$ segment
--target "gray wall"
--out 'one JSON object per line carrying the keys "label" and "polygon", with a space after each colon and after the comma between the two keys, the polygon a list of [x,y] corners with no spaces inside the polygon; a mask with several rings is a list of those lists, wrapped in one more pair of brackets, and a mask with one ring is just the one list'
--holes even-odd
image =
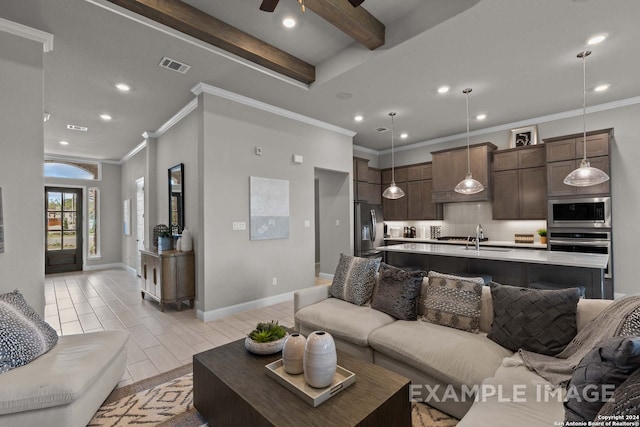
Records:
{"label": "gray wall", "polygon": [[0,31],[0,93],[2,97],[0,104],[0,127],[2,134],[0,141],[0,186],[2,193],[4,232],[4,253],[0,253],[0,294],[19,288],[28,302],[42,316],[44,312],[44,195],[43,164],[43,49],[42,44]]}
{"label": "gray wall", "polygon": [[[205,94],[199,97],[205,112],[199,149],[199,158],[203,165],[200,173],[204,184],[201,188],[202,214],[200,233],[202,253],[207,262],[202,262],[198,255],[199,267],[204,269],[204,310],[209,311],[245,302],[286,293],[314,284],[314,180],[316,168],[350,173],[352,168],[352,138],[213,96]],[[288,239],[256,241],[249,240],[249,176],[290,180],[290,235]],[[241,221],[247,224],[246,231],[232,231],[233,221]],[[300,165],[292,164],[292,154],[304,155],[304,163]],[[344,224],[345,233],[351,237],[352,212],[348,224]],[[344,207],[351,213],[352,188]],[[253,153],[256,146],[264,148],[260,157]],[[343,250],[350,252],[352,237]],[[304,220],[311,221],[312,227],[304,228]],[[279,279],[276,287],[272,285],[272,277]]]}
{"label": "gray wall", "polygon": [[[122,165],[121,170],[121,200],[118,201],[118,206],[122,206],[123,201],[127,199],[131,200],[131,235],[125,236],[122,229],[118,232],[122,237],[122,263],[126,266],[132,269],[136,269],[138,257],[137,226],[136,215],[137,217],[137,193],[136,180],[146,177],[146,166],[147,150],[146,148],[137,153]],[[148,245],[149,241],[145,239],[145,245]],[[147,183],[145,178],[145,188]]]}
{"label": "gray wall", "polygon": [[99,188],[99,222],[100,228],[99,232],[100,258],[86,259],[86,252],[84,256],[86,261],[85,268],[98,267],[105,265],[119,264],[122,260],[121,241],[123,235],[122,204],[120,199],[121,189],[121,166],[117,164],[103,163],[101,167],[101,179],[96,181],[56,178],[45,178],[45,185],[51,185],[63,187],[80,187],[84,189],[83,195],[84,210],[85,214],[83,227],[85,241],[87,241],[87,204],[88,200],[87,189],[91,187]]}
{"label": "gray wall", "polygon": [[[637,131],[638,116],[640,118],[640,104],[587,114],[587,130],[614,128],[615,141],[612,146],[611,169],[613,212],[613,252],[614,256],[615,292],[625,294],[640,294],[640,285],[635,277],[637,269],[635,265],[636,261],[637,242],[640,237],[637,219],[640,211],[640,192],[637,187],[640,159],[640,144]],[[466,138],[441,144],[431,145],[410,150],[396,151],[395,155],[396,165],[403,165],[427,161],[431,160],[431,151],[466,145]],[[582,116],[552,121],[537,124],[539,139],[541,139],[582,132]],[[510,134],[508,130],[471,137],[471,144],[490,141],[500,148],[507,148]],[[380,168],[390,167],[391,159],[390,153],[379,156]]]}

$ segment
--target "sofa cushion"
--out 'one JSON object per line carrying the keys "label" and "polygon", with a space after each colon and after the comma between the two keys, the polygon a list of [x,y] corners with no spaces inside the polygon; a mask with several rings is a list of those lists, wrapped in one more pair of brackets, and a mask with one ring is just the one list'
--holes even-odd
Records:
{"label": "sofa cushion", "polygon": [[442,277],[429,272],[429,283],[426,289],[426,295],[421,296],[425,301],[425,313],[422,320],[474,333],[479,333],[482,288],[482,284],[479,279],[475,283],[464,278],[449,276]]}
{"label": "sofa cushion", "polygon": [[[564,404],[566,411],[565,421],[593,421],[601,408],[609,398],[614,389],[625,381],[631,373],[640,367],[640,337],[612,337],[602,341],[593,348],[582,360],[574,371],[567,388],[568,392],[567,399]],[[585,398],[585,396],[592,396],[595,398]]]}
{"label": "sofa cushion", "polygon": [[337,298],[329,298],[315,304],[302,308],[295,313],[295,321],[309,329],[328,331],[332,336],[363,346],[367,346],[369,336],[372,331],[395,321],[394,317],[367,306],[358,306]]}
{"label": "sofa cushion", "polygon": [[577,306],[580,295],[578,287],[560,290],[539,290],[491,283],[491,290],[494,312],[492,329],[488,337],[504,347],[514,351],[521,349],[552,356],[561,352],[574,337],[577,332],[577,325],[576,320]]}
{"label": "sofa cushion", "polygon": [[[640,369],[638,369],[633,373],[619,386],[615,390],[613,394],[612,399],[605,403],[598,413],[596,418],[602,417],[621,416],[623,417],[631,415],[640,415]],[[628,418],[632,420],[633,418]]]}
{"label": "sofa cushion", "polygon": [[369,337],[369,345],[375,350],[415,368],[445,383],[460,387],[464,384],[470,386],[481,383],[483,379],[492,375],[500,364],[503,358],[514,353],[489,340],[484,333],[474,334],[451,328],[426,322],[398,321],[373,331]]}
{"label": "sofa cushion", "polygon": [[128,338],[128,332],[119,330],[64,336],[60,337],[57,345],[49,352],[25,366],[20,367],[0,375],[0,415],[57,406],[73,402],[86,392],[112,363],[123,349]]}
{"label": "sofa cushion", "polygon": [[417,320],[417,309],[418,299],[423,278],[425,274],[423,271],[414,271],[408,272],[398,268],[382,263],[380,267],[379,278],[379,282],[374,291],[371,308],[381,311],[401,320]]}
{"label": "sofa cushion", "polygon": [[369,302],[371,298],[376,281],[376,274],[380,264],[381,258],[363,258],[340,254],[340,259],[334,275],[333,282],[329,291],[331,296],[341,299],[360,306]]}
{"label": "sofa cushion", "polygon": [[0,374],[29,363],[48,351],[57,344],[58,338],[56,331],[49,325],[41,319],[37,312],[29,305],[19,291],[15,291],[0,295]]}

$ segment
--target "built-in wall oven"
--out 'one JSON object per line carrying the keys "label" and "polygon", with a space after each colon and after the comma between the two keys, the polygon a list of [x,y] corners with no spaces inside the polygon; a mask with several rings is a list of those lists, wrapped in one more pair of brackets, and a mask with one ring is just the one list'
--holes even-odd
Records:
{"label": "built-in wall oven", "polygon": [[609,262],[605,271],[605,278],[612,278],[612,272],[611,232],[609,230],[579,229],[550,229],[548,231],[548,249],[552,251],[577,252],[581,253],[604,254],[609,255]]}

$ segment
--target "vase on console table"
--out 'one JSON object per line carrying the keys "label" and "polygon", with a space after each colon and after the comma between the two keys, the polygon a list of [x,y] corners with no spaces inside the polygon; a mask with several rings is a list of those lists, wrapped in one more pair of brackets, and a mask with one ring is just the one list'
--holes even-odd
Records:
{"label": "vase on console table", "polygon": [[335,344],[333,337],[328,333],[324,331],[315,331],[310,334],[306,341],[303,364],[304,370],[304,376],[307,383],[314,388],[324,388],[330,386],[333,380],[336,371],[337,363],[337,356]]}
{"label": "vase on console table", "polygon": [[306,342],[306,338],[301,333],[291,333],[285,342],[282,352],[283,366],[285,371],[290,374],[294,375],[303,373],[304,368],[303,364]]}
{"label": "vase on console table", "polygon": [[185,227],[182,232],[181,237],[181,251],[185,252],[189,252],[193,250],[193,243],[191,231],[187,228]]}

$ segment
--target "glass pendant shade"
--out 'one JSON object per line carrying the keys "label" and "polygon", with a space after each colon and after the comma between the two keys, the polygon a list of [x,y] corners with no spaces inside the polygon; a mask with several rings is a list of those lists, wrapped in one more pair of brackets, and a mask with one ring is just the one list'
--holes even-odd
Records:
{"label": "glass pendant shade", "polygon": [[404,192],[401,188],[397,186],[395,182],[391,182],[390,186],[383,191],[382,196],[385,198],[394,200],[395,199],[399,199],[405,196]]}
{"label": "glass pendant shade", "polygon": [[473,89],[468,88],[463,90],[463,92],[466,96],[467,124],[467,162],[468,170],[465,179],[459,182],[454,189],[455,192],[461,194],[466,195],[470,195],[479,193],[484,190],[484,186],[478,181],[473,178],[470,169],[470,157],[469,134],[469,118],[468,95]]}
{"label": "glass pendant shade", "polygon": [[563,182],[567,185],[582,187],[592,186],[603,183],[611,178],[603,171],[597,168],[591,167],[589,161],[584,158],[581,162],[580,167],[576,169],[566,176]]}
{"label": "glass pendant shade", "polygon": [[584,155],[579,168],[575,169],[564,178],[563,183],[570,186],[582,187],[586,187],[600,184],[609,180],[610,178],[607,173],[597,168],[591,167],[587,158],[586,129],[586,57],[590,55],[591,51],[585,51],[578,54],[577,57],[582,59],[583,65],[583,151]]}

